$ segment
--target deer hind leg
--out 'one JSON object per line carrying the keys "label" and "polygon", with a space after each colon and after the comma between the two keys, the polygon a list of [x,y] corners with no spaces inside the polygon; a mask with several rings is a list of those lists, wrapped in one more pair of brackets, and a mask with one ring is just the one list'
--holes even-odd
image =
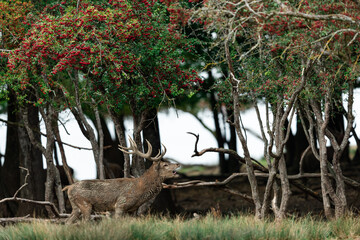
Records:
{"label": "deer hind leg", "polygon": [[75,222],[79,217],[81,213],[80,209],[76,206],[73,206],[72,208],[72,212],[70,216],[66,221],[66,224],[71,224]]}
{"label": "deer hind leg", "polygon": [[85,221],[89,221],[91,218],[92,205],[84,201],[84,202],[81,203],[81,206],[79,203],[79,208],[80,208],[82,215],[82,219]]}

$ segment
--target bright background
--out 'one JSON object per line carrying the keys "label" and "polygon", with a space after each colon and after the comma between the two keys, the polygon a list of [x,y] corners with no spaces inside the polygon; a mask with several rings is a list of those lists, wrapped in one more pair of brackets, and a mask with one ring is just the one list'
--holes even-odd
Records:
{"label": "bright background", "polygon": [[[160,111],[158,115],[161,141],[167,147],[167,153],[165,157],[175,160],[182,164],[193,164],[214,165],[218,164],[218,153],[207,153],[200,157],[191,157],[194,150],[195,137],[186,133],[191,132],[201,135],[198,145],[198,150],[210,147],[217,147],[216,139],[212,134],[201,125],[195,117],[188,113],[171,108],[169,109]],[[92,179],[96,176],[94,159],[91,151],[85,150],[80,150],[66,146],[65,148],[68,164],[75,170],[75,178],[79,180],[86,179]],[[68,111],[61,114],[61,118],[65,124],[68,135],[63,127],[60,127],[60,133],[64,142],[77,146],[91,148],[90,143],[81,133],[75,120],[71,113]],[[254,108],[243,111],[241,115],[244,126],[260,135],[259,126]],[[247,136],[248,146],[252,157],[258,159],[262,157],[263,153],[263,143],[256,137],[248,132]],[[199,116],[207,126],[214,130],[215,128],[211,111],[206,109],[199,113]],[[5,154],[6,128],[5,123],[0,123],[0,153]],[[133,128],[131,118],[125,118],[126,135],[132,135]],[[358,89],[355,95],[354,112],[356,118],[360,100],[360,91]],[[241,156],[242,152],[241,146],[238,141],[238,151]],[[265,106],[260,104],[260,112],[264,113]],[[109,129],[113,130],[113,125],[109,121]],[[1,113],[0,118],[6,119],[6,115]],[[355,144],[352,137],[350,143]],[[45,128],[42,124],[42,132]],[[355,118],[359,123],[360,119]],[[45,142],[45,138],[43,138],[43,143]],[[116,133],[112,132],[113,136]]]}

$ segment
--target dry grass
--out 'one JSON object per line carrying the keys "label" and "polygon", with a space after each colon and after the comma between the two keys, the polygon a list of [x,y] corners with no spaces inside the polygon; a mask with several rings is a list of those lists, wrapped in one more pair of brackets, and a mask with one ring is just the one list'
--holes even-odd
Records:
{"label": "dry grass", "polygon": [[30,224],[20,224],[3,228],[0,231],[0,239],[92,239],[99,239],[103,240],[110,239],[190,239],[360,239],[360,220],[356,217],[351,216],[338,220],[329,221],[317,220],[311,217],[306,217],[298,219],[292,218],[287,219],[282,222],[275,222],[271,220],[261,221],[255,219],[251,216],[240,215],[228,217],[215,217],[210,213],[209,215],[194,219],[184,219],[181,217],[174,218],[160,217],[151,217],[139,218],[125,217],[119,220],[111,219],[107,219],[97,222],[80,223],[68,226],[48,223],[35,222]]}

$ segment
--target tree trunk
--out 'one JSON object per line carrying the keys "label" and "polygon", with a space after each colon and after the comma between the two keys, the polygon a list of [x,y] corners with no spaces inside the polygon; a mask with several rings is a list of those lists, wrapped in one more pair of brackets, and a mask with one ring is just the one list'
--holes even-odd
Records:
{"label": "tree trunk", "polygon": [[[211,93],[210,98],[210,102],[213,115],[214,122],[215,126],[215,133],[218,147],[220,148],[224,148],[224,140],[220,126],[219,119],[219,113],[217,105],[217,102],[215,98],[215,93]],[[227,165],[225,159],[225,154],[223,153],[218,153],[219,155],[219,160],[220,172],[223,174],[227,173],[228,171]]]}
{"label": "tree trunk", "polygon": [[238,83],[234,78],[234,74],[235,72],[233,66],[232,61],[229,50],[228,41],[225,41],[225,52],[228,65],[230,74],[230,81],[232,85],[232,95],[234,114],[234,124],[236,131],[238,137],[241,143],[244,152],[244,156],[246,164],[247,174],[248,172],[248,178],[250,185],[253,199],[255,207],[255,218],[261,218],[261,205],[258,186],[257,180],[255,176],[254,171],[253,165],[245,137],[244,137],[240,122],[240,109],[239,104],[240,104],[239,100]]}
{"label": "tree trunk", "polygon": [[247,145],[247,143],[243,134],[242,129],[240,123],[240,116],[239,103],[238,94],[236,86],[233,86],[233,93],[232,93],[234,101],[234,122],[237,134],[242,145],[243,150],[244,152],[244,156],[246,163],[246,167],[248,175],[248,178],[250,185],[252,193],[252,197],[254,202],[255,208],[255,217],[257,218],[261,218],[261,205],[259,193],[258,185],[254,172],[253,164],[251,158]]}
{"label": "tree trunk", "polygon": [[[274,166],[271,166],[270,170],[269,171],[269,175],[265,189],[264,194],[263,201],[261,209],[261,213],[260,218],[264,220],[269,210],[271,199],[271,193],[273,189],[274,183],[276,180],[276,172],[277,172]],[[273,207],[273,211],[276,212],[277,205],[274,203],[275,204]],[[276,197],[274,193],[273,199],[277,198]]]}
{"label": "tree trunk", "polygon": [[[345,192],[345,186],[340,164],[341,155],[346,147],[352,126],[353,121],[352,110],[352,100],[353,102],[352,87],[349,90],[349,104],[348,106],[349,110],[347,118],[348,125],[340,142],[331,132],[328,126],[330,119],[330,112],[331,98],[329,92],[326,96],[325,101],[324,113],[322,114],[320,103],[313,101],[310,102],[313,111],[316,117],[317,130],[319,145],[319,152],[321,175],[321,183],[323,196],[324,210],[326,217],[330,220],[333,216],[330,204],[330,200],[333,200],[335,207],[335,218],[343,217],[347,209],[347,204]],[[332,166],[328,160],[328,153],[326,145],[326,137],[329,137],[333,149]],[[335,190],[328,174],[331,173],[335,180]]]}
{"label": "tree trunk", "polygon": [[[136,109],[133,109],[133,125],[134,123],[133,139],[138,147],[140,151],[142,147],[141,132],[144,128],[145,116],[147,115],[146,112],[138,113],[137,114]],[[145,164],[144,159],[136,155],[133,155],[132,161],[131,172],[132,170],[132,175],[136,177],[140,177],[145,171]]]}
{"label": "tree trunk", "polygon": [[[13,195],[20,186],[20,171],[19,166],[20,162],[19,155],[19,150],[20,148],[18,136],[18,126],[10,124],[7,125],[6,145],[4,162],[2,168],[0,182],[0,187],[1,191],[0,193],[0,197],[4,198],[13,196]],[[17,111],[16,98],[14,94],[10,92],[10,98],[8,102],[7,113],[9,122],[18,122],[18,118],[16,112]],[[3,216],[15,216],[17,209],[18,204],[10,202],[6,202],[1,214]]]}
{"label": "tree trunk", "polygon": [[[75,92],[75,107],[71,108],[71,111],[76,119],[80,129],[85,137],[90,141],[94,158],[96,165],[97,170],[97,174],[100,179],[104,179],[103,158],[103,145],[101,133],[101,125],[100,120],[96,119],[96,124],[99,129],[99,142],[97,139],[93,128],[86,119],[85,114],[82,108],[82,104],[80,100],[79,79],[79,73],[75,71],[75,75],[73,81]],[[92,108],[97,119],[99,117],[97,106],[92,98],[93,101]]]}
{"label": "tree trunk", "polygon": [[[45,158],[47,166],[47,175],[45,193],[45,200],[53,202],[54,200],[54,189],[58,202],[59,210],[60,214],[65,212],[65,207],[64,196],[62,191],[62,187],[60,177],[58,170],[55,166],[53,156],[54,150],[55,136],[53,127],[57,122],[57,117],[58,115],[51,105],[48,105],[46,113],[43,108],[40,108],[40,112],[43,118],[45,123],[46,133],[46,142],[45,147],[39,148],[43,150],[43,154]],[[49,214],[52,211],[48,209]],[[37,143],[40,145],[42,143]]]}
{"label": "tree trunk", "polygon": [[[147,139],[152,145],[152,157],[156,156],[161,148],[161,143],[160,136],[158,119],[157,114],[157,110],[154,108],[148,112],[145,122],[145,126],[142,133],[143,135],[143,140]],[[143,205],[139,208],[138,213],[140,215],[144,214],[148,210],[150,206],[153,206],[151,210],[157,213],[175,213],[175,206],[173,201],[171,195],[170,191],[164,188],[157,196],[154,201],[150,201]],[[144,152],[147,152],[148,148],[146,141],[143,141]],[[146,168],[148,168],[152,165],[152,161],[145,161]]]}
{"label": "tree trunk", "polygon": [[[59,210],[61,213],[65,211],[65,207],[63,194],[61,190],[62,188],[60,180],[60,176],[57,170],[54,165],[53,158],[53,150],[55,139],[53,129],[53,122],[57,120],[57,115],[51,105],[48,105],[46,109],[42,108],[39,109],[42,117],[44,119],[46,131],[46,143],[45,147],[36,139],[35,135],[34,130],[31,126],[29,120],[29,114],[23,107],[22,112],[22,118],[23,122],[32,144],[39,149],[42,153],[46,160],[47,166],[47,176],[45,186],[45,200],[53,202],[54,198],[54,187],[57,195],[57,199],[59,204]],[[54,216],[54,215],[50,207],[46,207],[48,212],[49,216]]]}
{"label": "tree trunk", "polygon": [[290,188],[289,181],[287,175],[286,161],[285,160],[284,151],[283,151],[286,144],[286,131],[283,130],[286,129],[290,136],[291,131],[288,120],[282,121],[284,117],[285,113],[281,104],[283,103],[278,103],[278,107],[276,107],[280,110],[276,112],[275,120],[275,136],[276,154],[278,159],[274,161],[278,161],[278,169],[280,177],[281,187],[281,191],[282,193],[280,206],[277,213],[276,219],[281,220],[285,218],[288,204],[291,193]]}
{"label": "tree trunk", "polygon": [[281,202],[277,218],[278,219],[280,220],[285,219],[289,201],[290,197],[291,194],[289,181],[287,173],[286,164],[284,155],[281,156],[279,163],[279,169],[281,184],[282,195],[281,198]]}
{"label": "tree trunk", "polygon": [[[126,146],[125,129],[123,125],[123,119],[121,115],[117,115],[113,110],[112,111],[108,105],[108,112],[110,116],[114,123],[115,127],[116,134],[119,141],[119,144],[122,146]],[[124,177],[130,177],[130,158],[129,154],[124,154],[120,151],[123,155],[124,163]]]}
{"label": "tree trunk", "polygon": [[[93,107],[95,115],[96,121],[96,126],[98,134],[98,138],[91,141],[94,141],[94,144],[97,144],[98,148],[97,147],[96,154],[97,158],[95,158],[95,159],[97,163],[97,170],[98,178],[101,179],[105,179],[104,164],[104,136],[101,123],[100,115],[96,102],[92,98]],[[90,134],[92,140],[93,137],[91,135],[93,134]]]}
{"label": "tree trunk", "polygon": [[[233,155],[229,155],[227,161],[228,169],[228,173],[235,173],[240,171],[240,163]],[[236,130],[234,125],[230,124],[229,123],[230,133],[230,139],[228,142],[228,148],[233,150],[236,151],[237,151],[237,143]],[[232,110],[228,110],[229,121],[234,122],[234,114]]]}
{"label": "tree trunk", "polygon": [[[103,131],[104,139],[104,166],[106,178],[119,178],[124,176],[123,172],[124,160],[124,156],[120,150],[118,149],[119,139],[115,133],[115,138],[114,140],[111,135],[111,134],[105,119],[102,115],[100,119]],[[116,125],[115,127],[115,131],[116,133]]]}
{"label": "tree trunk", "polygon": [[331,202],[329,192],[332,188],[330,180],[328,176],[327,152],[325,136],[321,130],[319,130],[319,147],[320,163],[321,183],[322,192],[323,198],[323,202],[324,212],[327,219],[332,219],[333,215],[333,213],[331,207]]}
{"label": "tree trunk", "polygon": [[[157,114],[157,108],[153,108],[148,111],[148,112],[145,118],[144,123],[144,128],[142,132],[143,138],[143,144],[144,152],[148,152],[148,147],[145,140],[148,140],[152,145],[152,157],[156,156],[161,149],[161,145],[159,127],[158,119]],[[147,160],[146,162],[145,160],[145,166],[147,170],[152,164],[152,162]]]}
{"label": "tree trunk", "polygon": [[[33,145],[32,145],[28,135],[25,128],[19,126],[19,130],[18,134],[20,142],[20,166],[21,166],[29,170],[29,176],[27,180],[28,185],[20,192],[20,197],[36,200],[44,200],[45,188],[45,175],[41,151]],[[29,119],[29,124],[33,127],[34,131],[34,136],[37,142],[41,142],[40,128],[39,113],[37,108],[31,105],[30,104],[27,108]],[[42,214],[44,208],[27,204],[27,207],[20,207],[18,214],[19,216],[23,216],[27,214],[35,214],[37,215]],[[24,184],[25,176],[26,172],[22,170],[20,180],[22,185]]]}
{"label": "tree trunk", "polygon": [[[65,152],[61,138],[58,126],[58,125],[55,121],[53,128],[55,137],[57,141],[57,143],[59,147],[63,167],[69,184],[73,184],[74,182],[73,178],[72,173],[67,163]],[[55,152],[54,154],[56,154]]]}

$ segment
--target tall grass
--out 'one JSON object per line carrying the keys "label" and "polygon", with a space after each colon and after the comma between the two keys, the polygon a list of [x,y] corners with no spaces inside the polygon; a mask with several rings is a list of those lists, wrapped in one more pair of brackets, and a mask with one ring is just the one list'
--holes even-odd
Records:
{"label": "tall grass", "polygon": [[34,222],[30,224],[21,224],[0,228],[0,239],[34,239],[38,240],[43,239],[68,239],[72,240],[95,239],[103,240],[110,239],[182,239],[281,239],[360,239],[360,220],[355,217],[347,217],[342,219],[330,221],[316,220],[312,217],[294,218],[290,218],[280,222],[275,222],[271,220],[262,221],[256,220],[251,216],[244,216],[240,215],[230,217],[216,218],[209,215],[202,218],[196,219],[183,219],[180,217],[175,218],[157,217],[136,218],[126,217],[119,219],[106,219],[96,222],[81,223],[72,225],[64,225],[39,222]]}

